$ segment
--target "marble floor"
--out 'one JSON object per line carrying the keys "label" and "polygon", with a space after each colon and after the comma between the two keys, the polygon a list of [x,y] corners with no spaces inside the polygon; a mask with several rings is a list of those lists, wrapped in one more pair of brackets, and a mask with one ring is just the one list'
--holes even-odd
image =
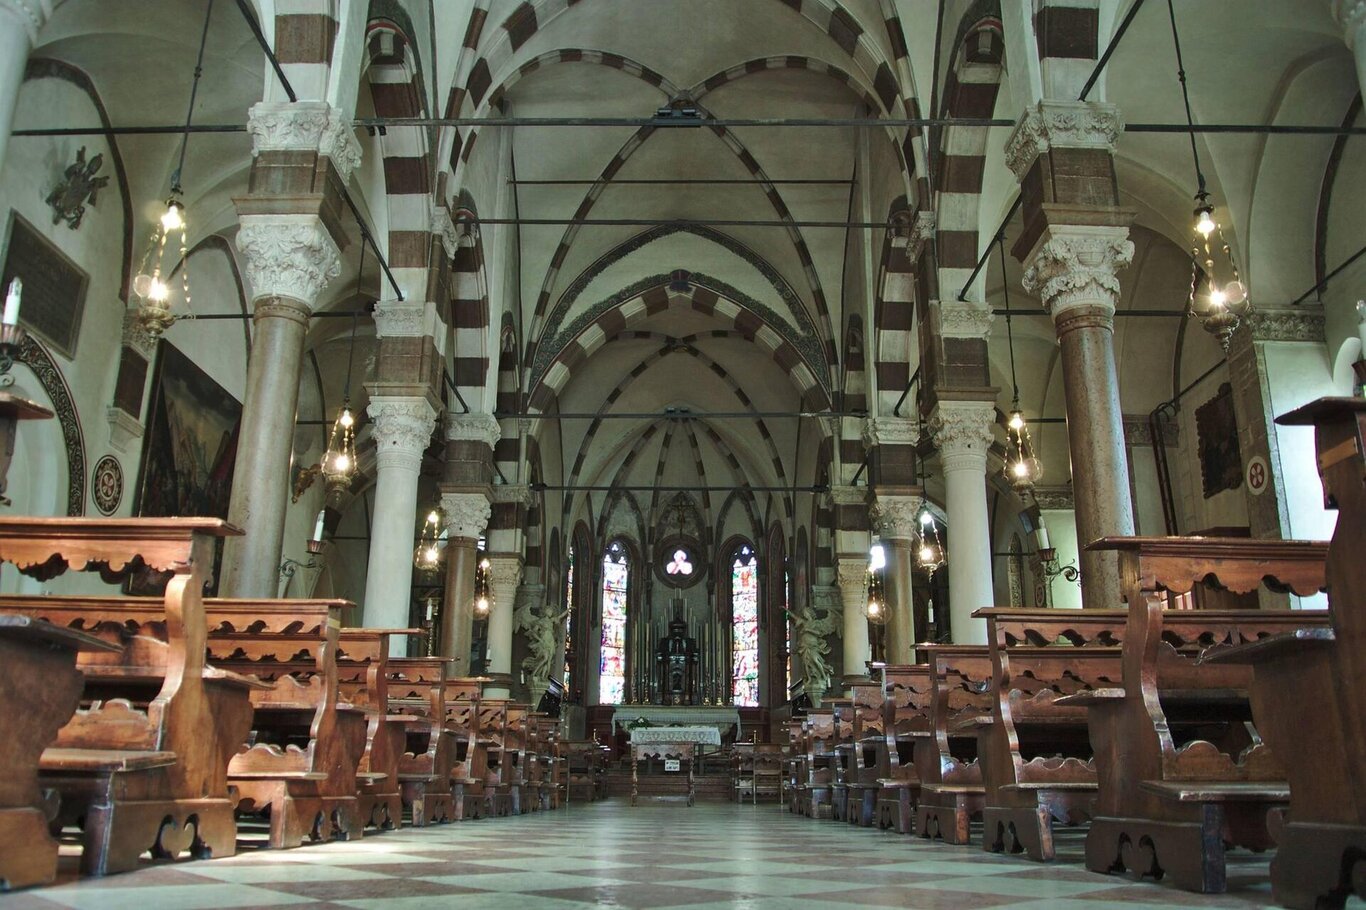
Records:
{"label": "marble floor", "polygon": [[703,802],[694,807],[663,801],[634,808],[621,798],[551,812],[391,832],[358,840],[277,852],[258,850],[209,861],[154,866],[103,880],[73,881],[0,898],[0,910],[145,910],[254,907],[381,908],[388,910],[585,908],[828,908],[834,906],[937,908],[1030,908],[1034,910],[1096,910],[1100,908],[1259,907],[1271,904],[1266,857],[1240,857],[1230,871],[1230,894],[1204,897],[1153,884],[1088,873],[1080,865],[1082,838],[1066,834],[1061,861],[1047,866],[984,853],[977,847],[951,847],[885,832],[795,817],[776,807]]}

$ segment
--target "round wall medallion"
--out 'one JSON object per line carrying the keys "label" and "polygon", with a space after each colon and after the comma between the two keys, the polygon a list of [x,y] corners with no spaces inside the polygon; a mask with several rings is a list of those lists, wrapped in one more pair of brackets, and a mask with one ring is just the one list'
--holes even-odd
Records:
{"label": "round wall medallion", "polygon": [[123,474],[119,463],[113,455],[106,455],[97,462],[92,473],[92,493],[95,504],[101,513],[107,516],[113,514],[119,507],[123,493]]}

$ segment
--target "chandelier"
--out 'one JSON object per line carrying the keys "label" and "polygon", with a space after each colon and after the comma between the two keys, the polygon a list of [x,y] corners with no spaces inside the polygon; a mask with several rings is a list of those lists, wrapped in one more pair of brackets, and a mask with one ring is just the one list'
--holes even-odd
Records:
{"label": "chandelier", "polygon": [[441,520],[439,509],[433,509],[428,514],[421,530],[418,543],[414,553],[414,564],[417,569],[424,571],[433,571],[439,567],[442,554],[438,542]]}
{"label": "chandelier", "polygon": [[1042,465],[1033,447],[1027,422],[1020,407],[1020,399],[1013,343],[1012,317],[1008,290],[1009,282],[1006,276],[1006,261],[1003,232],[996,237],[1001,264],[1005,313],[1013,393],[1011,409],[1007,421],[1007,443],[1003,471],[1004,479],[1017,494],[1023,494],[1031,489],[1042,477]]}
{"label": "chandelier", "polygon": [[866,609],[867,620],[876,625],[884,624],[887,618],[885,597],[883,591],[882,572],[886,564],[885,551],[880,541],[875,541],[869,550],[868,581],[868,599]]}
{"label": "chandelier", "polygon": [[480,541],[480,560],[477,566],[475,576],[475,589],[473,605],[476,616],[482,619],[488,616],[493,604],[493,598],[490,587],[490,578],[491,562],[483,552],[483,542]]}
{"label": "chandelier", "polygon": [[934,517],[927,506],[922,506],[918,519],[919,529],[916,541],[917,565],[932,575],[947,563],[947,555],[939,535]]}
{"label": "chandelier", "polygon": [[1200,319],[1205,330],[1217,337],[1225,354],[1229,351],[1231,338],[1243,319],[1252,309],[1246,286],[1243,282],[1231,249],[1214,214],[1199,156],[1173,1],[1168,0],[1169,13],[1192,154],[1198,189],[1195,195],[1191,283],[1186,315]]}
{"label": "chandelier", "polygon": [[[206,12],[192,83],[184,131],[181,138],[178,163],[171,176],[171,184],[164,210],[154,227],[148,246],[132,284],[132,290],[139,300],[135,317],[141,328],[154,338],[158,338],[180,318],[192,318],[187,239],[188,222],[183,201],[182,177],[198,86],[201,77],[213,2],[208,0]],[[178,267],[180,274],[184,303],[182,312],[176,312],[171,300],[171,283]],[[168,259],[168,247],[173,251]]]}

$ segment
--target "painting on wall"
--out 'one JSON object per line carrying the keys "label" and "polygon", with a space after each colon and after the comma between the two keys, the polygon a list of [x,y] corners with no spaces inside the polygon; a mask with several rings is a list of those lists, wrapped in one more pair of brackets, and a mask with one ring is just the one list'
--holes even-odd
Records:
{"label": "painting on wall", "polygon": [[1196,409],[1195,414],[1198,442],[1198,449],[1204,498],[1208,499],[1224,491],[1238,489],[1242,482],[1242,464],[1231,385],[1224,382],[1213,398]]}
{"label": "painting on wall", "polygon": [[[149,403],[137,500],[137,515],[148,517],[191,516],[227,518],[242,405],[178,349],[163,340],[160,344]],[[221,550],[221,540],[210,592],[216,592]],[[144,579],[132,587],[141,589],[148,580]]]}

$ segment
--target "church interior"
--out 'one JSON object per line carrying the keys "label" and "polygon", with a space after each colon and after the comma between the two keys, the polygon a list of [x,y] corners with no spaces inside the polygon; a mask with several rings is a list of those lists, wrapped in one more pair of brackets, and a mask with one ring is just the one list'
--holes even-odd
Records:
{"label": "church interior", "polygon": [[0,908],[447,907],[1345,907],[1366,899],[1366,567],[1366,152],[1366,0],[0,0],[0,729]]}

